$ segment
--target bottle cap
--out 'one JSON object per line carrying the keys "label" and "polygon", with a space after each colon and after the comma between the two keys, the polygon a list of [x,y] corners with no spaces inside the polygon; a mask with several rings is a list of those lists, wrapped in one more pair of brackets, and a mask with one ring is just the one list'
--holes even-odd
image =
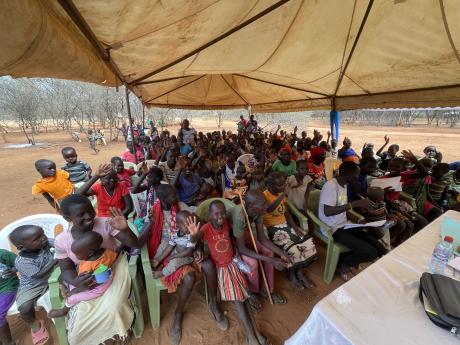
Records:
{"label": "bottle cap", "polygon": [[451,243],[453,243],[454,239],[450,236],[445,236],[444,239],[444,241]]}

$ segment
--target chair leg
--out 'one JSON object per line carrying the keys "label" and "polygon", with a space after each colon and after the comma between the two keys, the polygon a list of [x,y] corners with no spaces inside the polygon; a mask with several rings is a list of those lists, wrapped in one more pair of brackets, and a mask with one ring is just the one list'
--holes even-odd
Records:
{"label": "chair leg", "polygon": [[135,301],[136,307],[136,318],[133,327],[133,331],[135,338],[139,338],[142,337],[144,331],[144,327],[145,327],[142,309],[140,290],[137,274],[132,278],[132,284]]}
{"label": "chair leg", "polygon": [[153,328],[156,329],[160,327],[160,316],[161,318],[160,311],[161,306],[160,295],[161,291],[158,287],[156,282],[154,282],[153,286],[154,288],[151,295],[149,293],[149,307],[150,311],[151,323]]}
{"label": "chair leg", "polygon": [[330,243],[328,246],[324,276],[324,280],[327,284],[331,283],[334,277],[338,262],[340,253],[340,248],[333,243]]}
{"label": "chair leg", "polygon": [[62,318],[57,318],[54,320],[56,331],[59,341],[60,345],[68,345],[67,334],[65,319],[64,317],[60,317]]}

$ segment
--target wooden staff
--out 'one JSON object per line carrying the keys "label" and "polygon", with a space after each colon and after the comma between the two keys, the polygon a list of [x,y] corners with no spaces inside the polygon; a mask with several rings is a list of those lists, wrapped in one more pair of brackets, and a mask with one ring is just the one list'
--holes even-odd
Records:
{"label": "wooden staff", "polygon": [[[259,254],[259,253],[256,241],[253,234],[251,225],[248,214],[245,208],[244,202],[241,194],[239,192],[238,194],[243,210],[249,230],[249,233],[256,253]],[[262,262],[258,258],[258,263],[262,274],[263,280],[267,293],[269,300],[272,305],[274,304],[272,298],[271,294],[266,277],[264,269]]]}

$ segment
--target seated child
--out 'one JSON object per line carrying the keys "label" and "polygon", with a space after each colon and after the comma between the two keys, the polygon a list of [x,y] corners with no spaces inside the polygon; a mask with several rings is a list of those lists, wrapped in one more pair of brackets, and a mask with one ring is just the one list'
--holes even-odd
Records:
{"label": "seated child", "polygon": [[322,188],[326,182],[325,173],[325,165],[326,153],[325,149],[320,147],[316,147],[311,149],[311,157],[307,163],[308,173],[311,177],[313,181],[313,186],[317,189],[322,189]]}
{"label": "seated child", "polygon": [[313,187],[311,183],[312,179],[308,174],[307,161],[303,160],[297,160],[296,165],[297,174],[288,177],[286,183],[286,190],[289,201],[298,209],[305,212],[308,208],[308,198],[311,187]]}
{"label": "seated child", "polygon": [[167,247],[162,250],[158,250],[152,262],[152,268],[157,269],[162,262],[166,260],[166,265],[160,270],[154,271],[153,274],[154,278],[162,278],[167,277],[174,273],[179,267],[190,264],[194,261],[193,254],[196,243],[192,243],[190,234],[187,228],[187,219],[192,216],[190,212],[183,210],[185,211],[179,211],[176,215],[176,224],[178,231],[172,233]]}
{"label": "seated child", "polygon": [[140,163],[140,162],[144,161],[144,156],[141,148],[140,150],[139,147],[136,147],[136,153],[134,154],[135,147],[133,143],[134,142],[128,141],[127,144],[127,151],[124,152],[121,157],[123,161],[130,162],[136,164]]}
{"label": "seated child", "polygon": [[90,165],[85,162],[77,160],[78,157],[76,151],[73,147],[64,147],[61,152],[63,157],[66,161],[66,164],[61,169],[69,173],[69,178],[72,183],[76,183],[83,182],[87,181],[90,177],[92,172]]}
{"label": "seated child", "polygon": [[447,195],[449,187],[449,181],[447,178],[447,174],[449,171],[449,164],[445,163],[439,163],[434,166],[431,173],[432,179],[431,183],[428,187],[428,200],[434,205],[440,209],[444,209],[447,208]]}
{"label": "seated child", "polygon": [[[102,271],[101,275],[106,274],[106,277],[96,278],[102,280],[99,282],[95,279],[96,285],[89,290],[85,288],[74,288],[68,292],[64,308],[58,309],[52,309],[48,314],[49,318],[54,318],[66,316],[71,307],[80,302],[94,299],[100,297],[109,287],[113,279],[113,275],[110,269],[117,258],[117,253],[109,249],[105,249],[101,247],[103,240],[102,236],[98,233],[94,231],[89,231],[84,233],[81,237],[73,242],[71,246],[72,251],[80,262],[78,266],[78,275],[90,273],[96,276],[98,272],[98,269]],[[104,273],[108,270],[108,273]]]}
{"label": "seated child", "polygon": [[[118,180],[117,174],[112,168],[111,164],[105,164],[100,166],[92,178],[77,190],[77,194],[85,195],[89,197],[95,195],[97,200],[97,213],[98,217],[110,217],[109,207],[113,207],[121,209],[124,216],[127,217],[133,211],[133,204],[131,196],[129,194],[129,190],[125,183],[120,183]],[[101,182],[98,184],[93,184],[100,178]]]}
{"label": "seated child", "polygon": [[0,344],[5,345],[13,345],[17,343],[12,340],[10,329],[7,320],[7,315],[8,311],[14,303],[19,284],[18,278],[16,274],[15,263],[16,255],[4,249],[0,249]]}
{"label": "seated child", "polygon": [[120,157],[112,157],[111,159],[111,163],[114,170],[116,171],[119,183],[120,182],[125,183],[129,190],[131,188],[133,184],[131,178],[131,176],[135,175],[137,173],[133,170],[124,168],[123,161]]}
{"label": "seated child", "polygon": [[249,190],[256,190],[263,191],[266,189],[265,182],[265,174],[264,165],[261,163],[255,167],[253,172],[252,172],[250,181],[249,186]]}
{"label": "seated child", "polygon": [[217,269],[217,278],[219,291],[222,301],[233,301],[236,307],[238,317],[243,328],[249,345],[266,344],[267,340],[259,332],[245,302],[248,297],[248,286],[245,276],[241,271],[234,259],[235,254],[230,236],[231,227],[229,222],[226,218],[226,211],[225,206],[222,202],[217,200],[212,202],[209,207],[209,222],[200,229],[196,219],[188,219],[188,229],[192,237],[192,241],[201,239],[208,243],[211,259],[214,263]]}
{"label": "seated child", "polygon": [[38,299],[46,293],[48,289],[48,280],[52,273],[55,265],[55,261],[53,255],[50,250],[50,243],[42,228],[34,225],[23,225],[13,230],[9,236],[10,241],[20,251],[15,260],[15,268],[19,272],[20,278],[19,289],[16,298],[16,302],[21,316],[31,329],[32,341],[35,344],[45,344],[49,339],[49,334],[45,327],[45,321],[36,318],[35,311],[35,307]]}
{"label": "seated child", "polygon": [[32,188],[32,194],[35,195],[42,194],[52,207],[59,210],[59,202],[69,195],[73,193],[74,187],[69,178],[69,173],[63,170],[56,170],[56,164],[50,160],[44,159],[40,159],[35,162],[35,167],[42,177],[42,178],[36,181]]}
{"label": "seated child", "polygon": [[295,174],[296,172],[296,166],[295,161],[291,159],[291,154],[292,150],[290,148],[284,147],[280,150],[279,156],[279,160],[278,158],[274,163],[272,167],[272,171],[281,172],[285,173],[287,177]]}
{"label": "seated child", "polygon": [[245,165],[239,165],[237,168],[235,177],[232,178],[230,182],[230,188],[226,188],[224,192],[224,198],[231,200],[236,203],[239,203],[239,195],[244,196],[248,189],[248,182]]}
{"label": "seated child", "polygon": [[450,207],[460,202],[460,166],[455,170],[449,171],[449,172],[446,176],[446,178],[449,184],[448,189],[448,206]]}

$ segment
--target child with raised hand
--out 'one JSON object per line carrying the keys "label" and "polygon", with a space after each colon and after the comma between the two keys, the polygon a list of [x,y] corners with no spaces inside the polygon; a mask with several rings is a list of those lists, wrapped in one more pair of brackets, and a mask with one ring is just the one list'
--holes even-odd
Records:
{"label": "child with raised hand", "polygon": [[246,169],[244,165],[240,164],[237,168],[235,177],[232,178],[230,188],[226,188],[224,191],[224,197],[232,201],[237,204],[239,203],[239,195],[244,196],[248,189],[248,180],[246,172]]}
{"label": "child with raised hand", "polygon": [[23,225],[13,230],[9,236],[10,241],[19,251],[18,255],[15,260],[15,267],[20,276],[19,290],[17,291],[16,302],[22,319],[28,324],[31,329],[32,339],[34,345],[41,345],[46,343],[49,339],[48,331],[46,330],[44,321],[36,318],[35,311],[35,307],[38,299],[45,294],[48,289],[48,280],[52,273],[56,262],[50,250],[52,243],[49,241],[42,228],[34,225]]}
{"label": "child with raised hand", "polygon": [[351,146],[352,146],[352,144],[351,140],[347,137],[345,137],[343,141],[343,145],[342,148],[338,150],[338,158],[342,159],[344,161],[352,161],[356,163],[359,163],[359,157],[358,155]]}
{"label": "child with raised hand", "polygon": [[112,282],[113,276],[110,269],[117,259],[117,253],[109,249],[102,248],[103,238],[98,232],[90,231],[83,234],[81,238],[75,240],[71,245],[71,249],[80,262],[78,266],[78,275],[85,275],[89,273],[94,276],[94,285],[92,289],[80,288],[77,287],[68,292],[64,308],[58,309],[52,309],[48,314],[49,318],[54,318],[66,316],[71,307],[80,302],[94,299],[101,296],[105,292]]}
{"label": "child with raised hand", "polygon": [[19,281],[16,273],[15,264],[16,255],[9,251],[4,249],[0,249],[0,344],[5,345],[13,345],[17,343],[12,340],[10,329],[6,319],[8,311],[14,303],[19,284]]}
{"label": "child with raised hand", "polygon": [[71,147],[64,147],[61,151],[62,155],[66,162],[66,163],[61,169],[68,172],[70,181],[75,184],[76,183],[83,182],[87,181],[90,177],[92,172],[90,165],[83,161],[78,160],[78,157],[75,148]]}
{"label": "child with raised hand", "polygon": [[194,261],[193,254],[196,244],[191,241],[191,237],[187,227],[187,219],[193,215],[188,211],[184,210],[178,212],[176,215],[176,226],[178,231],[172,233],[167,247],[162,251],[157,253],[157,254],[152,261],[152,269],[158,269],[161,263],[165,263],[164,267],[160,270],[153,271],[154,278],[158,278],[167,279],[167,277],[173,274],[179,267],[190,264]]}
{"label": "child with raised hand", "polygon": [[52,207],[59,211],[59,202],[69,195],[73,193],[74,187],[69,178],[70,177],[69,173],[63,170],[57,170],[55,162],[45,159],[40,159],[35,162],[35,167],[42,177],[42,178],[36,181],[32,188],[32,194],[37,195],[41,194],[49,203]]}
{"label": "child with raised hand", "polygon": [[217,278],[221,299],[223,301],[232,301],[235,303],[237,314],[246,336],[249,345],[254,345],[269,344],[268,340],[261,335],[257,329],[257,325],[251,315],[245,302],[248,296],[248,287],[246,279],[234,259],[235,253],[230,236],[231,227],[229,222],[226,218],[226,211],[225,206],[221,201],[217,200],[211,203],[209,207],[209,222],[200,229],[200,225],[195,218],[189,217],[187,221],[189,231],[192,236],[192,241],[197,241],[201,239],[208,243],[211,259],[214,263],[217,269]]}
{"label": "child with raised hand", "polygon": [[117,173],[118,181],[122,183],[125,183],[129,190],[131,188],[133,184],[131,178],[131,177],[137,173],[133,170],[124,168],[123,160],[119,157],[115,157],[117,156],[111,158],[111,163],[113,168],[116,172]]}
{"label": "child with raised hand", "polygon": [[301,160],[296,162],[296,174],[288,177],[286,183],[286,191],[289,201],[298,209],[304,212],[308,211],[308,203],[309,193],[314,185],[311,184],[312,178],[308,174],[307,161]]}
{"label": "child with raised hand", "polygon": [[[76,194],[91,196],[95,195],[97,200],[97,213],[98,217],[110,217],[109,208],[114,207],[122,210],[123,215],[126,217],[133,211],[133,203],[129,194],[129,190],[125,183],[119,182],[116,171],[112,167],[110,164],[102,164],[98,169],[92,178],[76,191]],[[100,178],[100,183],[96,184],[94,183]]]}

